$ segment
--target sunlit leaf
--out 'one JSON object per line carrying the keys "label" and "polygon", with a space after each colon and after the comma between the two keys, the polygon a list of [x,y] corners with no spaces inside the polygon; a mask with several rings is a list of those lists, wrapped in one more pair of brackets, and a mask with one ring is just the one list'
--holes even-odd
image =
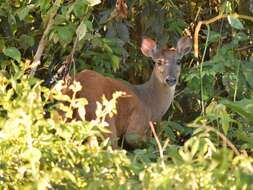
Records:
{"label": "sunlit leaf", "polygon": [[101,2],[101,0],[86,0],[89,2],[90,6],[94,6],[100,4]]}
{"label": "sunlit leaf", "polygon": [[113,55],[111,56],[112,62],[112,66],[114,71],[116,71],[119,67],[120,62],[120,58],[117,56]]}
{"label": "sunlit leaf", "polygon": [[21,156],[22,156],[22,158],[26,160],[32,162],[30,163],[34,163],[39,162],[39,161],[41,157],[41,151],[39,149],[35,148],[31,148],[29,149],[28,149],[24,152],[23,152]]}
{"label": "sunlit leaf", "polygon": [[244,28],[243,25],[239,19],[233,16],[228,16],[228,21],[229,23],[232,27],[240,30]]}
{"label": "sunlit leaf", "polygon": [[87,31],[87,27],[85,22],[82,22],[77,29],[76,33],[77,33],[78,38],[79,42],[81,40],[85,37]]}

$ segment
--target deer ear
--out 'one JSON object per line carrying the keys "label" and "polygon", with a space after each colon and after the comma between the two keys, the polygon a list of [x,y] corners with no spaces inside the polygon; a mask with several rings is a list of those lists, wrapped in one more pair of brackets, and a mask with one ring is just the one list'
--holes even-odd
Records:
{"label": "deer ear", "polygon": [[149,38],[143,38],[141,48],[142,53],[146,56],[149,57],[153,57],[155,52],[157,51],[157,46],[155,41]]}
{"label": "deer ear", "polygon": [[177,53],[177,59],[181,59],[182,57],[190,52],[192,48],[192,39],[189,37],[182,37],[182,39],[181,37],[177,43],[176,51]]}

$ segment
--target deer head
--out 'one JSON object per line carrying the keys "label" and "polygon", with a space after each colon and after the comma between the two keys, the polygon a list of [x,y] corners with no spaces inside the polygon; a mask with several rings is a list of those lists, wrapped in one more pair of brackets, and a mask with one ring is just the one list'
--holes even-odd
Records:
{"label": "deer head", "polygon": [[144,38],[142,42],[141,49],[142,53],[146,56],[152,58],[155,63],[154,69],[154,73],[156,77],[160,82],[160,83],[169,87],[171,87],[175,85],[176,84],[179,77],[181,68],[180,61],[182,57],[190,52],[192,47],[192,40],[188,37],[184,37],[180,38],[175,49],[173,48],[169,49],[163,48],[165,49],[158,49],[155,41],[149,38]]}

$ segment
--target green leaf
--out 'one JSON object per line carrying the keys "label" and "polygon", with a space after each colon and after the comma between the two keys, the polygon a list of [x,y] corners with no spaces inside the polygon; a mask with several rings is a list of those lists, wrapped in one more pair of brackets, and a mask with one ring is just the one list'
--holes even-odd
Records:
{"label": "green leaf", "polygon": [[83,39],[86,34],[87,30],[87,28],[86,23],[82,22],[77,29],[76,33],[79,41]]}
{"label": "green leaf", "polygon": [[240,30],[244,28],[243,25],[239,19],[233,16],[228,16],[228,21],[229,23],[232,27]]}
{"label": "green leaf", "polygon": [[19,9],[17,13],[18,16],[21,21],[25,19],[25,18],[29,13],[30,9],[27,5],[26,7]]}
{"label": "green leaf", "polygon": [[54,20],[55,25],[59,25],[65,22],[66,20],[66,16],[64,15],[56,15],[55,19]]}
{"label": "green leaf", "polygon": [[21,61],[21,54],[19,50],[17,48],[13,47],[10,47],[3,50],[4,55],[5,55],[12,58],[13,59],[19,62]]}
{"label": "green leaf", "polygon": [[94,6],[101,3],[101,0],[86,0],[89,2],[90,6]]}
{"label": "green leaf", "polygon": [[20,70],[18,66],[14,63],[12,63],[13,68],[15,72],[16,75],[17,73],[17,76],[20,72]]}
{"label": "green leaf", "polygon": [[3,50],[5,47],[6,41],[4,39],[0,39],[0,51],[4,51]]}
{"label": "green leaf", "polygon": [[230,102],[232,101],[225,100],[221,102],[223,104],[229,108],[233,111],[236,112],[244,118],[250,123],[252,124],[253,122],[253,101],[249,99],[243,99],[243,100],[235,102]]}
{"label": "green leaf", "polygon": [[112,55],[111,57],[112,63],[112,67],[115,72],[118,68],[119,70],[120,58],[118,56]]}
{"label": "green leaf", "polygon": [[45,12],[48,8],[49,10],[50,4],[50,2],[52,1],[48,0],[41,0],[37,2],[38,6],[40,7],[40,11]]}
{"label": "green leaf", "polygon": [[78,0],[74,3],[73,7],[70,8],[68,12],[71,12],[71,9],[73,9],[73,11],[76,17],[80,18],[84,16],[83,15],[87,12],[87,7],[88,9],[89,2],[88,2],[85,0]]}
{"label": "green leaf", "polygon": [[[217,32],[213,31],[210,31],[209,34],[209,43],[213,42],[217,42],[221,37],[221,34]],[[203,30],[203,31],[207,36],[208,31],[209,30]]]}
{"label": "green leaf", "polygon": [[243,74],[248,84],[252,89],[253,87],[253,74],[252,76],[253,68],[253,64],[252,64],[253,62],[248,62],[243,64],[242,63],[242,68]]}
{"label": "green leaf", "polygon": [[72,25],[69,25],[65,26],[57,26],[56,28],[59,38],[63,43],[68,44],[72,41],[75,30],[73,26]]}
{"label": "green leaf", "polygon": [[199,148],[200,144],[199,139],[195,137],[192,138],[191,147],[191,155],[194,156],[197,152]]}

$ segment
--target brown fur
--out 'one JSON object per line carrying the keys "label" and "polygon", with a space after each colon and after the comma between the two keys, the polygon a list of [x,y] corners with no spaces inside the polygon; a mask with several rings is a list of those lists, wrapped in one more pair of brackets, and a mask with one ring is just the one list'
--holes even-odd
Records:
{"label": "brown fur", "polygon": [[[112,139],[115,139],[124,135],[132,134],[133,133],[137,134],[141,137],[144,137],[140,141],[144,141],[147,136],[147,131],[144,127],[149,123],[143,118],[149,118],[148,114],[144,109],[143,104],[132,90],[126,85],[121,82],[111,78],[105,77],[98,73],[90,70],[84,70],[75,76],[75,80],[82,84],[83,90],[77,93],[76,97],[79,98],[84,97],[88,100],[89,104],[85,106],[86,112],[86,120],[91,120],[96,118],[95,114],[96,106],[96,101],[101,102],[103,94],[108,99],[112,99],[112,94],[116,91],[121,91],[126,93],[126,95],[121,97],[117,100],[117,114],[112,118],[106,118],[109,123],[110,129],[113,132],[108,136]],[[69,89],[65,89],[63,93],[72,96],[73,92]],[[74,112],[73,118],[80,119],[78,112]],[[133,142],[131,143],[127,142],[131,145],[136,147],[138,145]],[[73,82],[71,80],[70,84]]]}

